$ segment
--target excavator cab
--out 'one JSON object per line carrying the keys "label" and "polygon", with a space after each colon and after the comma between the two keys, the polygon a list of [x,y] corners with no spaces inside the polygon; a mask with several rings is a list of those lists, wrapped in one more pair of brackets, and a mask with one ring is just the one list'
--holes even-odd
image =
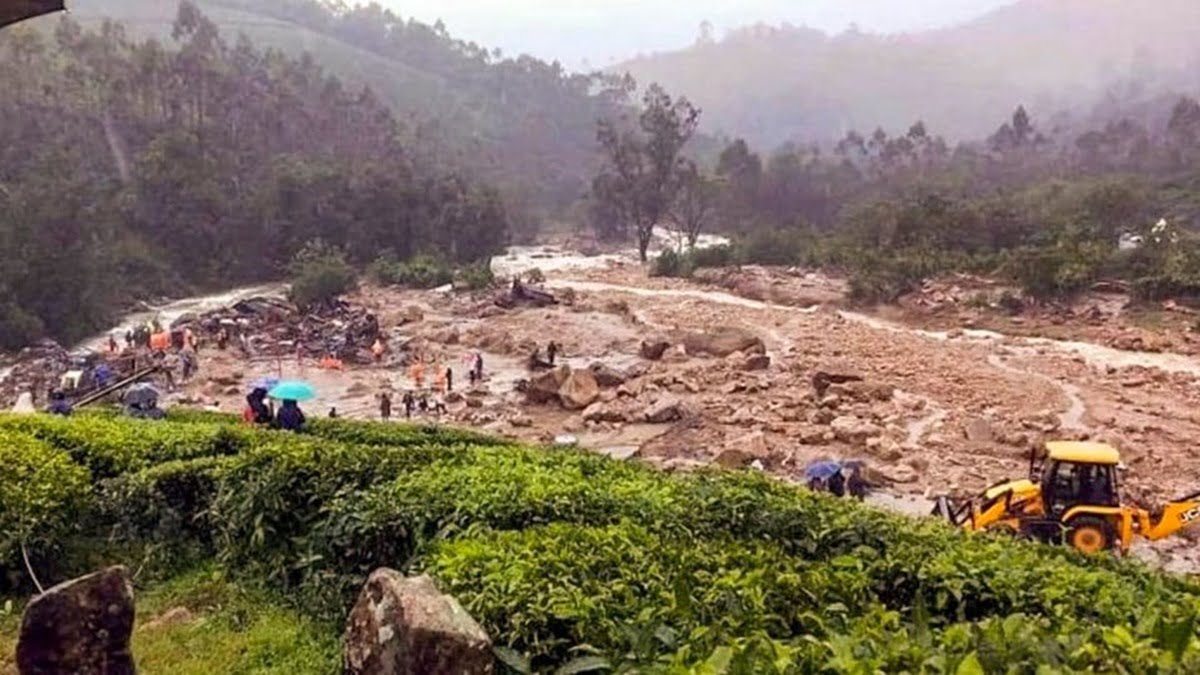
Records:
{"label": "excavator cab", "polygon": [[1095,552],[1113,548],[1120,536],[1122,542],[1126,541],[1129,520],[1122,509],[1119,496],[1117,470],[1121,460],[1118,451],[1105,443],[1061,441],[1047,443],[1043,464],[1038,471],[1036,456],[1031,460],[1031,475],[1036,473],[1041,499],[1041,514],[1022,523],[1022,529],[1030,536],[1049,541],[1061,539],[1083,552]]}

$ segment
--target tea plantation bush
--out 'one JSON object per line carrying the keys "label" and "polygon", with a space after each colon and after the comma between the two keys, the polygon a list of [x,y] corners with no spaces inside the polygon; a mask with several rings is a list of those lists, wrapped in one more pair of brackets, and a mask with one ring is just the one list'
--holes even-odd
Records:
{"label": "tea plantation bush", "polygon": [[449,429],[320,420],[301,435],[254,429],[219,415],[171,412],[172,421],[155,423],[97,415],[70,419],[0,416],[0,561],[8,573],[0,588],[29,587],[13,546],[27,545],[38,572],[56,582],[85,564],[71,553],[92,546],[92,556],[133,565],[149,550],[162,565],[214,558],[231,571],[270,585],[312,616],[339,621],[369,571],[381,565],[430,573],[489,629],[504,667],[514,671],[758,673],[1200,672],[1200,586],[1109,556],[1088,559],[1069,550],[959,533],[938,523],[917,522],[802,491],[757,474],[714,471],[674,476],[580,451],[536,449]]}

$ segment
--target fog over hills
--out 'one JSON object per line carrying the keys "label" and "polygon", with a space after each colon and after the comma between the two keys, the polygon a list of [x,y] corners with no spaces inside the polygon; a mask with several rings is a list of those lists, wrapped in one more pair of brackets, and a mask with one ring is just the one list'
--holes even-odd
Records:
{"label": "fog over hills", "polygon": [[660,82],[670,90],[687,95],[704,109],[707,129],[744,136],[759,144],[771,145],[787,140],[830,140],[851,129],[902,128],[919,119],[947,138],[976,138],[991,132],[1019,102],[1025,104],[1033,116],[1045,119],[1067,110],[1076,118],[1086,118],[1100,104],[1130,106],[1164,92],[1194,92],[1200,85],[1200,6],[1195,0],[1157,0],[1147,3],[1124,0],[1021,0],[955,27],[889,36],[850,30],[835,35],[805,27],[756,25],[682,50],[636,58],[613,69],[631,74],[641,82]]}

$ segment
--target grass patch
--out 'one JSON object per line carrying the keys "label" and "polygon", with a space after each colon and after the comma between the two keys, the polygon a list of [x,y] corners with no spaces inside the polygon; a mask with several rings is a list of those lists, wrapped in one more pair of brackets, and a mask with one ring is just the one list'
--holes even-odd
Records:
{"label": "grass patch", "polygon": [[[148,675],[270,674],[293,675],[314,675],[340,672],[340,650],[337,627],[313,621],[278,600],[267,591],[229,580],[219,568],[207,565],[136,591],[137,621],[131,644],[139,672]],[[0,616],[0,674],[15,673],[15,647],[19,635],[20,607]]]}

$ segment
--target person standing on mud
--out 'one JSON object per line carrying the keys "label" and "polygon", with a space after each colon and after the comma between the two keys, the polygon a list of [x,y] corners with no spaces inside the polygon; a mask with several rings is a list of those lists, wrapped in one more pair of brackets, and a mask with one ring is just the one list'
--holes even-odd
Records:
{"label": "person standing on mud", "polygon": [[556,358],[560,350],[559,346],[555,341],[550,341],[547,347],[547,356],[549,365],[554,366],[555,364]]}
{"label": "person standing on mud", "polygon": [[453,390],[453,371],[451,366],[448,363],[445,367],[445,392],[448,393]]}
{"label": "person standing on mud", "polygon": [[410,376],[416,389],[422,389],[424,385],[424,365],[423,358],[418,355],[410,369]]}
{"label": "person standing on mud", "polygon": [[403,397],[402,401],[405,409],[406,419],[411,419],[415,403],[414,397],[411,391],[406,391]]}
{"label": "person standing on mud", "polygon": [[380,416],[383,421],[390,421],[392,410],[392,400],[390,395],[387,391],[380,394]]}

